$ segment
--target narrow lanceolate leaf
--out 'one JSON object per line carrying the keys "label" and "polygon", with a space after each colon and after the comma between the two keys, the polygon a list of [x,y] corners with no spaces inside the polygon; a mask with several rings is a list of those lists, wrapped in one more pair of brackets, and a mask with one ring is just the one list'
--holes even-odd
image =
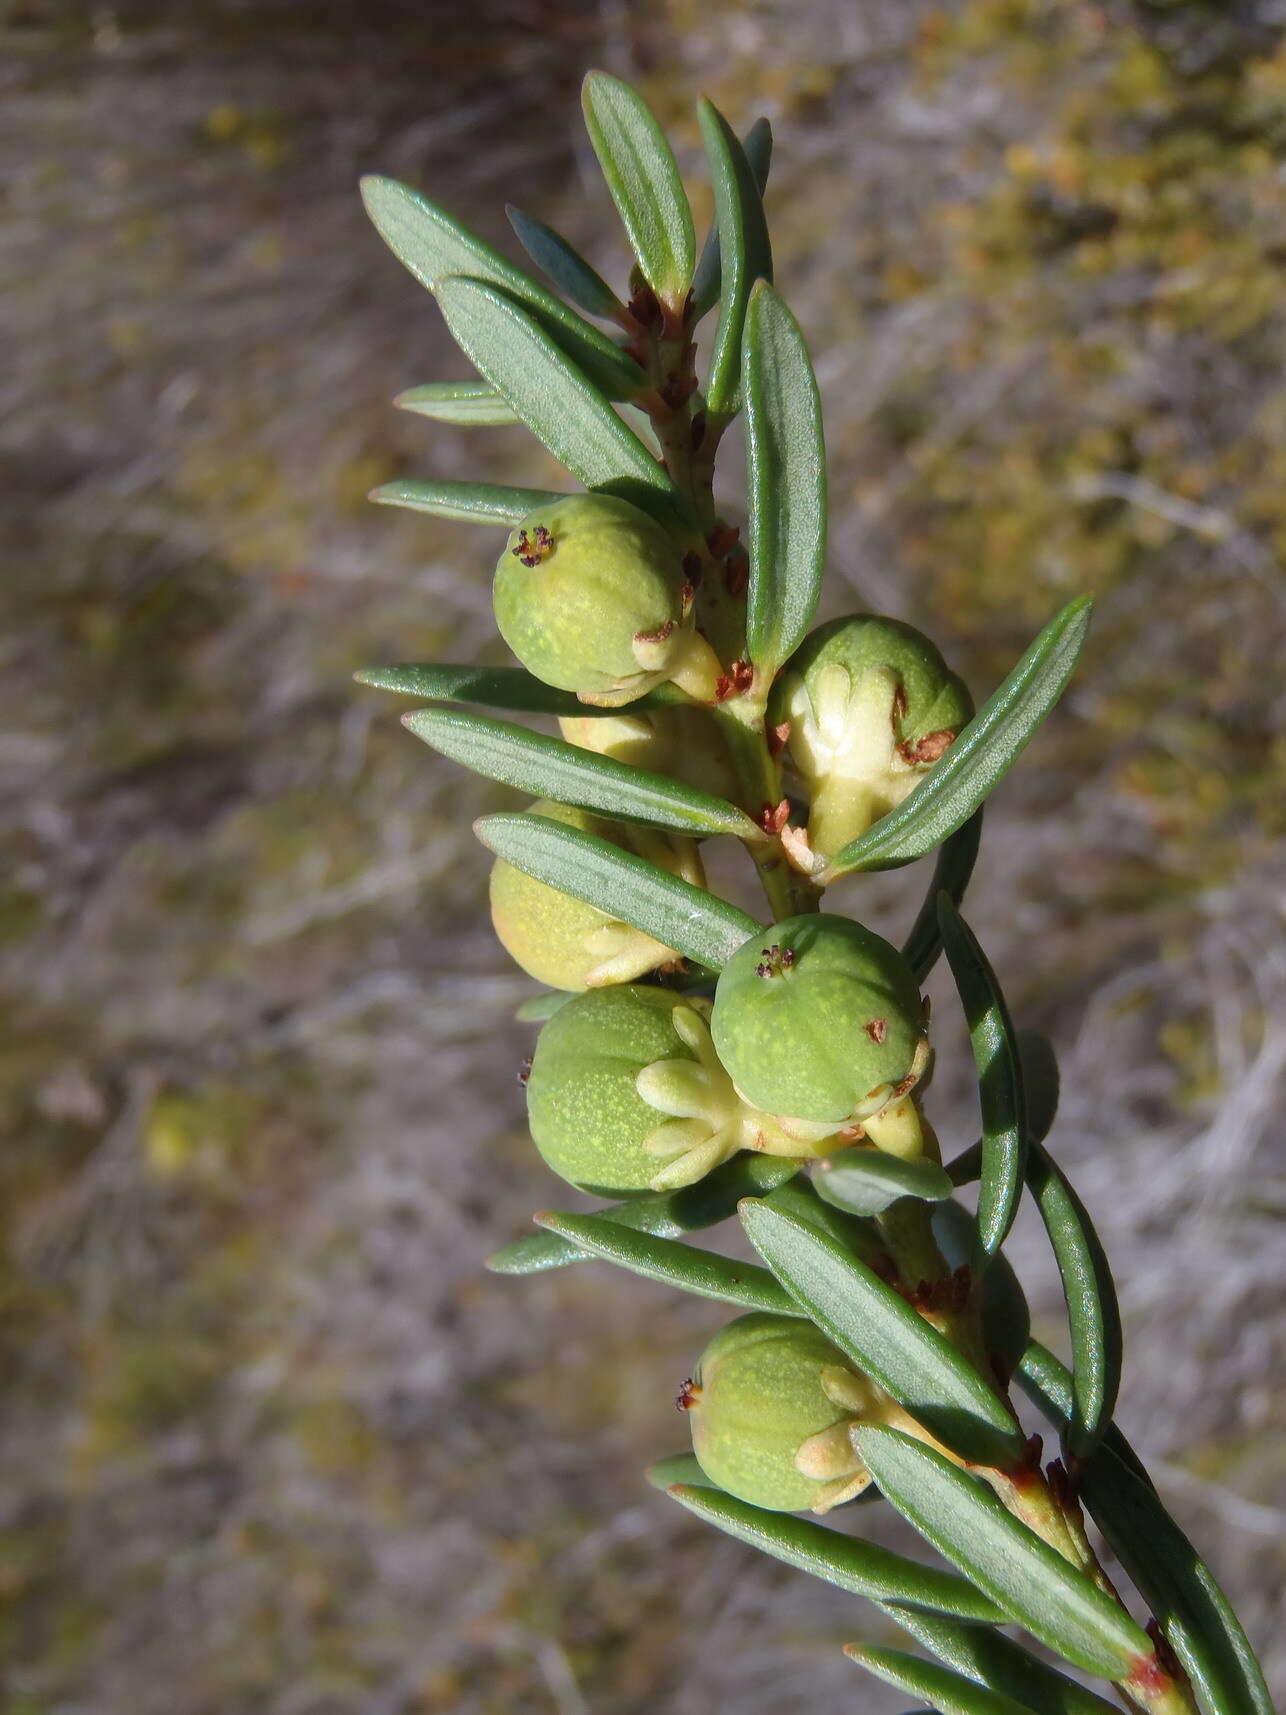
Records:
{"label": "narrow lanceolate leaf", "polygon": [[1098,1443],[1110,1423],[1119,1388],[1122,1360],[1122,1329],[1116,1292],[1106,1254],[1085,1208],[1057,1164],[1041,1144],[1033,1142],[1027,1165],[1027,1176],[1059,1267],[1067,1310],[1073,1359],[1073,1412],[1067,1435],[1068,1450],[1083,1459]]}
{"label": "narrow lanceolate leaf", "polygon": [[1079,658],[1093,606],[1087,597],[1070,603],[1038,636],[1011,673],[904,802],[840,852],[833,867],[834,874],[895,867],[924,856],[965,823],[1011,767],[1059,698]]}
{"label": "narrow lanceolate leaf", "polygon": [[833,1205],[859,1216],[874,1216],[882,1213],[896,1201],[908,1196],[934,1202],[951,1196],[953,1185],[942,1167],[926,1159],[904,1160],[877,1149],[847,1149],[836,1157],[819,1162],[813,1183],[819,1195]]}
{"label": "narrow lanceolate leaf", "polygon": [[720,245],[722,279],[719,316],[709,364],[706,394],[708,411],[718,416],[730,416],[738,409],[743,331],[750,291],[756,279],[772,280],[771,248],[759,188],[739,139],[713,104],[703,98],[697,109],[707,158],[711,168]]}
{"label": "narrow lanceolate leaf", "polygon": [[691,212],[675,159],[656,120],[638,93],[621,80],[601,72],[591,72],[583,83],[582,104],[589,137],[643,275],[660,298],[677,308],[682,306],[692,280],[695,263],[695,239]]}
{"label": "narrow lanceolate leaf", "polygon": [[[721,247],[717,218],[707,236],[693,280],[692,319],[694,323],[708,313],[721,295]],[[742,146],[757,192],[762,199],[768,180],[772,151],[772,133],[768,119],[761,117],[754,122],[742,141]]]}
{"label": "narrow lanceolate leaf", "polygon": [[357,683],[426,700],[462,702],[525,712],[577,718],[609,717],[688,702],[678,688],[668,684],[659,686],[623,708],[602,708],[582,703],[574,694],[546,685],[524,669],[511,667],[488,667],[448,663],[406,663],[360,670],[354,676]]}
{"label": "narrow lanceolate leaf", "polygon": [[977,1216],[978,1250],[974,1265],[982,1268],[999,1249],[1011,1227],[1021,1196],[1027,1151],[1027,1117],[1021,1062],[1016,1037],[1001,988],[975,936],[945,893],[938,898],[939,927],[968,1026],[978,1079],[982,1119],[982,1156]]}
{"label": "narrow lanceolate leaf", "polygon": [[664,871],[602,839],[539,816],[525,813],[485,816],[475,824],[475,832],[486,847],[527,874],[632,925],[699,964],[718,971],[744,941],[764,927],[731,904]]}
{"label": "narrow lanceolate leaf", "polygon": [[952,1618],[899,1607],[894,1616],[900,1625],[944,1662],[973,1681],[1014,1698],[1038,1715],[1119,1715],[1118,1708],[1045,1663],[992,1627],[964,1624]]}
{"label": "narrow lanceolate leaf", "polygon": [[[1003,1251],[993,1258],[982,1281],[981,1308],[984,1337],[989,1357],[1005,1381],[1012,1376],[1030,1340],[1031,1317],[1024,1291]],[[934,1236],[949,1267],[955,1269],[973,1262],[978,1246],[976,1222],[972,1213],[953,1200],[944,1200],[933,1205],[931,1220]]]}
{"label": "narrow lanceolate leaf", "polygon": [[544,1212],[535,1217],[537,1224],[593,1256],[611,1262],[634,1273],[696,1295],[749,1310],[799,1317],[805,1314],[767,1269],[672,1240],[640,1233],[599,1216]]}
{"label": "narrow lanceolate leaf", "polygon": [[447,277],[466,276],[498,286],[525,305],[552,342],[611,396],[629,398],[646,389],[647,381],[639,366],[599,330],[421,194],[389,178],[371,175],[362,180],[361,189],[366,209],[382,238],[407,269],[435,295]]}
{"label": "narrow lanceolate leaf", "polygon": [[513,724],[466,711],[434,707],[403,716],[407,729],[445,756],[486,777],[542,798],[700,837],[729,833],[745,840],[763,839],[763,834],[745,814],[725,800],[684,783]]}
{"label": "narrow lanceolate leaf", "polygon": [[759,1202],[746,1201],[740,1214],[754,1248],[827,1336],[949,1448],[973,1462],[1011,1466],[1022,1454],[1023,1434],[993,1389],[939,1333],[875,1272],[826,1235]]}
{"label": "narrow lanceolate leaf", "polygon": [[989,1688],[951,1670],[899,1651],[846,1644],[844,1653],[877,1677],[923,1700],[944,1715],[1035,1715],[1030,1707],[1001,1691]]}
{"label": "narrow lanceolate leaf", "polygon": [[1003,1623],[1005,1616],[995,1603],[955,1574],[924,1566],[900,1554],[809,1521],[753,1506],[716,1489],[694,1488],[686,1481],[668,1492],[688,1510],[729,1535],[789,1565],[855,1595],[880,1603],[895,1603],[973,1621]]}
{"label": "narrow lanceolate leaf", "polygon": [[506,205],[506,214],[521,244],[531,258],[571,301],[589,314],[606,319],[615,319],[624,309],[616,295],[588,261],[556,230],[512,205]]}
{"label": "narrow lanceolate leaf", "polygon": [[491,523],[509,530],[537,507],[563,499],[564,495],[552,491],[456,481],[435,481],[408,480],[385,484],[371,491],[368,498],[377,504],[395,506],[468,522]]}
{"label": "narrow lanceolate leaf", "polygon": [[392,402],[397,408],[459,426],[482,426],[514,424],[519,420],[506,399],[489,382],[476,381],[432,383],[409,388],[397,395]]}
{"label": "narrow lanceolate leaf", "polygon": [[[678,1238],[689,1232],[705,1229],[731,1217],[742,1198],[769,1193],[797,1175],[798,1164],[781,1158],[741,1153],[694,1185],[676,1191],[639,1196],[595,1212],[599,1219],[664,1238]],[[486,1267],[496,1273],[521,1274],[540,1272],[588,1259],[591,1253],[553,1232],[542,1232],[523,1236],[487,1259]]]}
{"label": "narrow lanceolate leaf", "polygon": [[516,299],[494,286],[467,277],[443,280],[437,295],[452,335],[486,378],[503,393],[521,420],[560,462],[589,489],[610,485],[641,506],[674,497],[674,489],[662,467],[619,417],[594,382],[565,355]]}
{"label": "narrow lanceolate leaf", "polygon": [[645,1470],[645,1478],[649,1485],[665,1494],[677,1485],[717,1489],[702,1469],[694,1454],[685,1452],[666,1457],[654,1463]]}
{"label": "narrow lanceolate leaf", "polygon": [[1034,1637],[1084,1671],[1115,1680],[1127,1678],[1137,1663],[1152,1656],[1152,1645],[1135,1622],[1082,1572],[1009,1513],[991,1491],[939,1454],[909,1436],[883,1426],[866,1426],[856,1432],[857,1448],[886,1498],[928,1541]]}
{"label": "narrow lanceolate leaf", "polygon": [[750,570],[747,600],[747,652],[756,669],[768,674],[790,655],[808,630],[817,603],[826,545],[826,478],[820,402],[812,367],[800,328],[781,297],[762,280],[751,291],[741,354],[746,413]]}
{"label": "narrow lanceolate leaf", "polygon": [[945,840],[938,853],[932,877],[916,919],[901,949],[903,957],[922,987],[942,952],[942,940],[938,921],[937,902],[939,893],[946,893],[956,907],[961,904],[974,869],[980,845],[983,811],[979,810]]}
{"label": "narrow lanceolate leaf", "polygon": [[[1080,1474],[1082,1496],[1093,1518],[1160,1623],[1165,1634],[1212,1715],[1273,1715],[1273,1705],[1259,1662],[1231,1606],[1210,1569],[1168,1513],[1131,1448],[1115,1428],[1110,1428],[1096,1451],[1086,1460]],[[1055,1423],[1069,1426],[1074,1406],[1071,1375],[1057,1358],[1033,1341],[1018,1371],[1023,1389]]]}

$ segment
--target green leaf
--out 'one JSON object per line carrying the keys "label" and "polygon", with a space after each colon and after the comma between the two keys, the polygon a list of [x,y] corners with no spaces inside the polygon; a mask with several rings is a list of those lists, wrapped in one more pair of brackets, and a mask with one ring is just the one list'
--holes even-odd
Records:
{"label": "green leaf", "polygon": [[1004,1615],[996,1605],[957,1575],[925,1566],[892,1551],[809,1521],[750,1505],[718,1490],[685,1483],[668,1491],[683,1507],[731,1536],[795,1568],[857,1596],[881,1603],[897,1602],[974,1621],[1003,1621]]}
{"label": "green leaf", "polygon": [[442,281],[437,297],[454,338],[483,374],[504,394],[521,420],[546,447],[587,488],[609,487],[634,503],[665,514],[677,498],[671,481],[655,458],[623,422],[591,379],[566,357],[520,303],[496,287],[468,278],[452,278]]}
{"label": "green leaf", "polygon": [[511,425],[519,421],[508,401],[489,383],[480,381],[423,384],[403,391],[392,400],[396,407],[440,421],[463,426]]}
{"label": "green leaf", "polygon": [[[989,1357],[1005,1381],[1012,1376],[1029,1342],[1031,1319],[1026,1297],[1015,1273],[1003,1252],[994,1257],[982,1280],[981,1309],[984,1336]],[[952,1199],[935,1204],[931,1216],[934,1236],[944,1257],[953,1270],[965,1264],[971,1265],[977,1250],[977,1229],[973,1214]]]}
{"label": "green leaf", "polygon": [[[708,233],[693,281],[692,322],[699,321],[719,299],[721,288],[721,247],[717,220]],[[766,118],[760,117],[752,125],[741,143],[761,200],[766,188],[772,153],[772,137],[771,126]]]}
{"label": "green leaf", "polygon": [[856,1216],[822,1199],[810,1179],[801,1173],[778,1188],[770,1190],[763,1195],[764,1204],[833,1239],[844,1250],[859,1257],[871,1267],[888,1256],[885,1241],[875,1220]]}
{"label": "green leaf", "polygon": [[903,957],[922,987],[943,951],[937,909],[938,894],[945,892],[957,907],[961,904],[975,865],[980,845],[983,811],[979,810],[945,840],[938,853],[932,877],[916,920],[901,949]]}
{"label": "green leaf", "polygon": [[763,834],[749,818],[727,801],[684,783],[516,725],[466,711],[432,707],[402,716],[405,728],[445,756],[486,777],[542,798],[597,811],[611,817],[666,828],[698,837],[726,834],[746,840],[763,840]]}
{"label": "green leaf", "polygon": [[1152,1645],[1137,1624],[1085,1575],[1006,1510],[996,1496],[941,1455],[899,1431],[882,1426],[863,1426],[855,1432],[856,1447],[888,1501],[941,1553],[1038,1640],[1085,1671],[1115,1680],[1127,1677],[1138,1661],[1152,1656]]}
{"label": "green leaf", "polygon": [[718,1489],[705,1474],[695,1456],[690,1452],[683,1452],[666,1457],[649,1466],[645,1472],[645,1477],[650,1486],[666,1494],[677,1485],[713,1489]]}
{"label": "green leaf", "polygon": [[[1131,1447],[1113,1426],[1080,1470],[1080,1492],[1099,1529],[1158,1619],[1167,1638],[1212,1715],[1273,1715],[1273,1705],[1260,1665],[1230,1603],[1207,1564],[1167,1512]],[[1017,1373],[1024,1390],[1054,1422],[1069,1426],[1074,1406],[1071,1375],[1057,1358],[1033,1341]]]}
{"label": "green leaf", "polygon": [[1092,603],[1082,597],[1066,606],[1034,641],[1009,676],[961,732],[941,759],[900,805],[839,853],[832,870],[836,874],[901,866],[927,854],[967,821],[1007,772],[1059,698],[1077,663],[1088,627]]}
{"label": "green leaf", "polygon": [[707,158],[711,168],[721,259],[721,289],[720,312],[709,364],[706,394],[708,409],[717,416],[731,416],[739,407],[742,338],[751,287],[758,278],[772,281],[772,253],[761,199],[752,168],[734,132],[713,104],[703,98],[698,104],[698,114]]}
{"label": "green leaf", "polygon": [[[673,1192],[645,1194],[594,1212],[600,1219],[660,1237],[674,1238],[715,1225],[734,1214],[741,1198],[773,1191],[797,1175],[798,1163],[777,1157],[741,1153],[695,1184]],[[490,1257],[485,1265],[493,1272],[513,1274],[540,1272],[586,1260],[590,1254],[550,1231],[523,1236]]]}
{"label": "green leaf", "polygon": [[1120,1715],[1118,1708],[1040,1660],[994,1628],[961,1623],[956,1619],[898,1608],[895,1614],[899,1624],[942,1660],[977,1683],[1017,1699],[1037,1715]]}
{"label": "green leaf", "polygon": [[[1056,1117],[1059,1097],[1059,1071],[1052,1046],[1040,1032],[1019,1028],[1017,1040],[1023,1072],[1029,1138],[1041,1143],[1051,1130]],[[974,1182],[981,1172],[982,1144],[977,1141],[946,1165],[946,1170],[954,1186],[958,1187]]]}
{"label": "green leaf", "polygon": [[675,159],[656,120],[638,93],[619,79],[598,71],[587,74],[582,89],[582,104],[589,137],[644,277],[659,297],[676,309],[681,307],[692,281],[695,262],[695,239],[691,212]]}
{"label": "green leaf", "polygon": [[600,838],[529,813],[486,816],[475,824],[475,832],[484,845],[525,873],[638,928],[697,963],[718,970],[745,941],[764,927],[729,903],[666,872]]}
{"label": "green leaf", "polygon": [[993,1690],[959,1674],[903,1652],[880,1648],[845,1645],[844,1653],[875,1676],[922,1699],[944,1715],[1034,1715],[1029,1706],[998,1690]]}
{"label": "green leaf", "polygon": [[570,992],[559,990],[546,990],[522,1002],[515,1011],[514,1016],[519,1022],[542,1023],[546,1021],[574,996]]}
{"label": "green leaf", "polygon": [[673,685],[661,685],[624,707],[604,708],[582,703],[574,694],[548,686],[522,668],[491,667],[446,663],[411,663],[364,669],[353,675],[357,683],[423,699],[478,704],[524,712],[581,718],[612,717],[685,703],[689,700]]}
{"label": "green leaf", "polygon": [[907,1196],[929,1201],[950,1197],[953,1186],[942,1167],[926,1159],[904,1160],[877,1149],[852,1148],[818,1162],[813,1183],[820,1196],[837,1207],[859,1216],[874,1216],[882,1213],[898,1200]]}
{"label": "green leaf", "polygon": [[465,276],[502,288],[512,298],[521,302],[549,340],[612,397],[630,398],[646,390],[647,380],[639,366],[605,335],[424,196],[392,179],[370,174],[361,181],[361,192],[368,214],[389,248],[420,282],[437,295],[448,277]]}
{"label": "green leaf", "polygon": [[759,1202],[748,1200],[741,1208],[742,1220],[754,1248],[827,1336],[943,1443],[971,1461],[1009,1465],[1021,1456],[1024,1437],[994,1390],[937,1331],[868,1266],[818,1231]]}
{"label": "green leaf", "polygon": [[624,308],[617,296],[587,260],[556,230],[512,205],[506,205],[506,214],[520,242],[529,256],[572,302],[591,315],[613,321],[623,314]]}
{"label": "green leaf", "polygon": [[767,675],[791,654],[808,630],[818,599],[826,545],[826,476],[820,402],[816,382],[801,331],[781,297],[762,280],[751,291],[745,326],[742,360],[746,413],[750,571],[747,601],[747,650],[751,662]]}
{"label": "green leaf", "polygon": [[385,484],[371,491],[368,498],[377,504],[397,506],[468,522],[490,523],[510,529],[538,507],[567,497],[553,491],[444,480],[435,482],[421,481],[401,481]]}
{"label": "green leaf", "polygon": [[543,1211],[534,1217],[539,1226],[561,1237],[580,1250],[645,1277],[693,1294],[749,1310],[799,1318],[804,1314],[792,1298],[764,1268],[671,1240],[644,1234],[598,1216]]}
{"label": "green leaf", "polygon": [[977,1212],[978,1250],[973,1263],[982,1270],[999,1249],[1011,1227],[1021,1196],[1028,1141],[1025,1095],[1019,1049],[1002,990],[975,936],[944,892],[938,899],[939,927],[968,1026],[978,1079],[982,1119],[981,1180]]}

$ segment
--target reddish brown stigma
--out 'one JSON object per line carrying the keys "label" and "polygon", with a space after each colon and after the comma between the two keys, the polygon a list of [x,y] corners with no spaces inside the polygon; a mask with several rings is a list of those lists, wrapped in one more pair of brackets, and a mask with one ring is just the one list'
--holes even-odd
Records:
{"label": "reddish brown stigma", "polygon": [[536,525],[530,533],[525,528],[519,532],[518,541],[511,551],[525,567],[532,568],[549,558],[554,550],[554,542],[551,532],[544,525]]}

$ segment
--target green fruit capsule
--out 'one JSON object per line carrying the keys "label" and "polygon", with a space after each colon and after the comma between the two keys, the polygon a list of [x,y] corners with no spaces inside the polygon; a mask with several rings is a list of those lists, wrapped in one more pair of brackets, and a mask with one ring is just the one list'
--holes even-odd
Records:
{"label": "green fruit capsule", "polygon": [[806,842],[794,835],[791,858],[802,868],[820,870],[845,846],[900,803],[939,758],[974,713],[970,693],[926,636],[897,620],[858,614],[832,622],[811,633],[789,661],[774,687],[767,718],[772,727],[786,726],[788,752],[811,800]]}
{"label": "green fruit capsule", "polygon": [[773,1510],[825,1512],[865,1490],[871,1478],[853,1448],[850,1431],[855,1424],[881,1418],[892,1403],[875,1384],[855,1371],[844,1354],[808,1321],[757,1312],[741,1317],[724,1327],[705,1350],[693,1379],[684,1385],[677,1403],[687,1412],[694,1452],[705,1474],[722,1489],[745,1502]]}
{"label": "green fruit capsule", "polygon": [[[532,978],[553,988],[580,991],[606,983],[626,982],[662,967],[679,963],[682,956],[637,929],[528,875],[502,859],[493,864],[490,880],[490,902],[493,925],[505,950]],[[626,835],[617,825],[605,822],[580,809],[542,800],[530,805],[530,812],[623,845]],[[699,862],[691,842],[658,834],[647,855],[668,869],[700,884]]]}
{"label": "green fruit capsule", "polygon": [[832,914],[810,914],[787,919],[743,944],[724,968],[717,986],[712,1023],[713,1040],[722,1063],[745,1101],[772,1114],[840,1126],[862,1121],[907,1093],[918,1080],[929,1060],[921,999],[912,973],[894,946],[855,922]]}
{"label": "green fruit capsule", "polygon": [[549,503],[534,510],[511,533],[497,563],[493,593],[495,617],[502,636],[524,666],[546,684],[576,693],[584,702],[611,707],[629,702],[670,678],[703,701],[712,700],[719,670],[715,657],[694,627],[693,586],[684,573],[682,550],[660,525],[638,508],[609,496],[587,494]]}
{"label": "green fruit capsule", "polygon": [[582,994],[558,1009],[541,1031],[527,1084],[529,1122],[534,1142],[550,1168],[574,1185],[606,1195],[675,1189],[692,1184],[743,1148],[804,1160],[837,1146],[827,1127],[785,1127],[741,1100],[715,1052],[708,1025],[710,1002],[640,985],[619,985]]}

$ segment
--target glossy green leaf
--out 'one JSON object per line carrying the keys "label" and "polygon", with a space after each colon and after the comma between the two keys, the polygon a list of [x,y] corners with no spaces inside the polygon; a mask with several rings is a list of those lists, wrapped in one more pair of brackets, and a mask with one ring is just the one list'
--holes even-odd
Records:
{"label": "glossy green leaf", "polygon": [[837,1207],[859,1216],[873,1216],[882,1213],[900,1198],[908,1196],[928,1201],[950,1197],[953,1186],[942,1167],[926,1159],[904,1160],[880,1150],[851,1148],[819,1161],[813,1183],[820,1196]]}
{"label": "glossy green leaf", "polygon": [[924,1566],[891,1550],[806,1520],[757,1507],[714,1489],[685,1484],[668,1492],[688,1510],[733,1537],[789,1565],[855,1595],[880,1603],[894,1602],[982,1622],[1003,1621],[1003,1613],[993,1602],[955,1574]]}
{"label": "glossy green leaf", "polygon": [[1021,1196],[1028,1143],[1025,1093],[1020,1055],[1014,1030],[1000,985],[975,936],[944,892],[938,902],[940,931],[966,1019],[978,1078],[982,1120],[982,1150],[977,1218],[979,1244],[974,1267],[982,1268],[999,1249],[1011,1227]]}
{"label": "glossy green leaf", "polygon": [[589,314],[609,320],[617,318],[624,308],[617,296],[587,260],[556,230],[512,205],[506,205],[506,215],[526,253],[571,301]]}
{"label": "glossy green leaf", "polygon": [[[1029,1138],[1041,1143],[1051,1130],[1056,1117],[1059,1097],[1059,1071],[1052,1046],[1041,1033],[1020,1028],[1017,1032],[1017,1041],[1022,1065]],[[945,1165],[953,1186],[958,1187],[977,1181],[981,1170],[982,1144],[979,1140]]]}
{"label": "glossy green leaf", "polygon": [[943,1661],[969,1679],[1016,1699],[1038,1715],[1121,1715],[1118,1708],[1040,1660],[993,1627],[965,1624],[953,1618],[899,1608],[895,1615],[899,1624]]}
{"label": "glossy green leaf", "polygon": [[659,297],[679,309],[692,282],[695,263],[695,239],[691,212],[676,161],[656,120],[638,93],[620,79],[598,71],[587,74],[582,89],[582,105],[590,140],[642,272]]}
{"label": "glossy green leaf", "polygon": [[981,808],[944,841],[938,852],[932,877],[916,919],[901,949],[903,957],[922,987],[943,950],[937,910],[938,895],[945,892],[957,907],[961,904],[975,866],[980,846],[983,812]]}
{"label": "glossy green leaf", "polygon": [[825,1235],[761,1202],[747,1200],[740,1215],[754,1248],[827,1336],[949,1448],[972,1461],[1007,1465],[1020,1458],[1024,1437],[994,1390],[939,1333],[872,1269]]}
{"label": "glossy green leaf", "polygon": [[404,390],[392,401],[397,408],[459,426],[514,425],[519,420],[506,399],[488,382],[473,380],[464,382],[429,383]]}
{"label": "glossy green leaf", "polygon": [[1059,698],[1080,656],[1093,606],[1087,597],[1067,605],[1033,642],[1015,668],[904,802],[840,852],[833,867],[835,874],[896,867],[926,855],[965,823],[1009,770]]}
{"label": "glossy green leaf", "polygon": [[776,1189],[770,1190],[763,1195],[765,1205],[829,1236],[846,1251],[857,1256],[870,1265],[887,1257],[887,1246],[875,1220],[854,1215],[821,1198],[815,1186],[806,1175],[800,1173]]}
{"label": "glossy green leaf", "polygon": [[[717,219],[707,235],[693,281],[692,319],[694,323],[706,314],[718,300],[721,292],[721,249]],[[766,118],[761,117],[752,124],[742,141],[743,150],[761,200],[767,184],[772,154],[772,137],[771,126]]]}
{"label": "glossy green leaf", "polygon": [[805,1314],[767,1269],[672,1240],[645,1234],[598,1216],[545,1211],[534,1216],[538,1225],[587,1253],[643,1276],[693,1294],[752,1311],[799,1317]]}
{"label": "glossy green leaf", "polygon": [[664,683],[623,708],[601,708],[583,703],[572,693],[548,686],[522,668],[443,663],[409,663],[364,669],[353,675],[357,683],[426,700],[462,702],[531,713],[580,718],[611,717],[681,704],[689,700],[674,686]]}
{"label": "glossy green leaf", "polygon": [[1033,1715],[1029,1707],[1003,1692],[989,1688],[950,1670],[900,1651],[846,1644],[844,1653],[875,1676],[922,1699],[944,1715]]}
{"label": "glossy green leaf", "polygon": [[500,390],[532,433],[587,488],[609,487],[632,502],[655,509],[658,501],[674,500],[673,484],[656,459],[623,422],[593,381],[570,361],[518,301],[496,287],[470,278],[449,278],[438,287],[438,299],[453,336],[482,373]]}
{"label": "glossy green leaf", "polygon": [[560,990],[547,990],[522,1002],[516,1009],[514,1015],[519,1022],[542,1023],[546,1021],[574,996],[570,993]]}
{"label": "glossy green leaf", "polygon": [[537,507],[566,497],[552,491],[469,482],[405,480],[385,484],[371,491],[368,497],[374,503],[410,509],[462,521],[494,524],[509,530]]}
{"label": "glossy green leaf", "polygon": [[[1167,1512],[1136,1455],[1114,1426],[1080,1469],[1080,1493],[1092,1517],[1161,1624],[1166,1637],[1213,1715],[1273,1715],[1273,1705],[1260,1665],[1230,1603],[1207,1564]],[[1054,1355],[1033,1341],[1017,1373],[1024,1391],[1065,1431],[1071,1424],[1074,1407],[1072,1375]]]}
{"label": "glossy green leaf", "polygon": [[432,707],[402,716],[406,728],[442,754],[488,778],[543,798],[600,812],[615,818],[657,826],[699,837],[728,834],[747,840],[763,840],[763,832],[732,804],[698,788],[514,724],[462,710]]}
{"label": "glossy green leaf", "polygon": [[1137,1662],[1152,1655],[1151,1642],[1130,1617],[1080,1571],[1006,1510],[993,1493],[938,1453],[901,1432],[882,1426],[864,1426],[855,1433],[857,1448],[887,1499],[932,1545],[1039,1641],[1085,1671],[1115,1680],[1128,1676]]}
{"label": "glossy green leaf", "polygon": [[747,596],[747,653],[754,665],[766,675],[786,660],[806,634],[818,601],[826,544],[826,475],[820,401],[810,359],[799,326],[779,295],[762,280],[751,291],[744,329],[742,372],[745,391],[750,578]]}
{"label": "glossy green leaf", "polygon": [[[984,1336],[989,1356],[1004,1380],[1012,1376],[1030,1340],[1031,1317],[1024,1291],[1003,1251],[993,1258],[981,1284],[981,1308]],[[971,1264],[977,1250],[977,1225],[971,1212],[952,1199],[935,1203],[931,1215],[932,1231],[945,1260],[952,1269]]]}
{"label": "glossy green leaf", "polygon": [[747,938],[761,932],[763,926],[731,904],[668,873],[605,840],[534,814],[491,815],[475,823],[475,832],[486,847],[522,871],[636,927],[697,963],[718,970]]}
{"label": "glossy green leaf", "polygon": [[361,192],[368,214],[389,248],[417,279],[436,295],[449,277],[464,276],[502,288],[510,298],[522,302],[549,340],[612,397],[629,398],[646,389],[646,379],[638,365],[604,334],[451,217],[443,209],[407,186],[385,177],[370,174],[361,181]]}
{"label": "glossy green leaf", "polygon": [[[732,1216],[742,1198],[772,1192],[796,1176],[799,1164],[779,1157],[741,1153],[691,1186],[674,1191],[641,1195],[594,1212],[599,1219],[660,1237],[676,1239],[689,1232],[708,1228]],[[590,1254],[550,1231],[523,1236],[487,1259],[487,1268],[498,1273],[527,1274],[565,1266],[586,1259]]]}
{"label": "glossy green leaf", "polygon": [[703,99],[697,106],[706,155],[711,168],[721,259],[720,311],[708,367],[706,394],[708,411],[718,416],[730,416],[739,408],[742,340],[750,291],[757,278],[772,281],[772,254],[759,188],[739,139],[712,103]]}
{"label": "glossy green leaf", "polygon": [[690,1452],[683,1452],[666,1457],[654,1463],[645,1470],[645,1477],[650,1486],[666,1494],[677,1485],[717,1490],[717,1486],[706,1476],[695,1456]]}

